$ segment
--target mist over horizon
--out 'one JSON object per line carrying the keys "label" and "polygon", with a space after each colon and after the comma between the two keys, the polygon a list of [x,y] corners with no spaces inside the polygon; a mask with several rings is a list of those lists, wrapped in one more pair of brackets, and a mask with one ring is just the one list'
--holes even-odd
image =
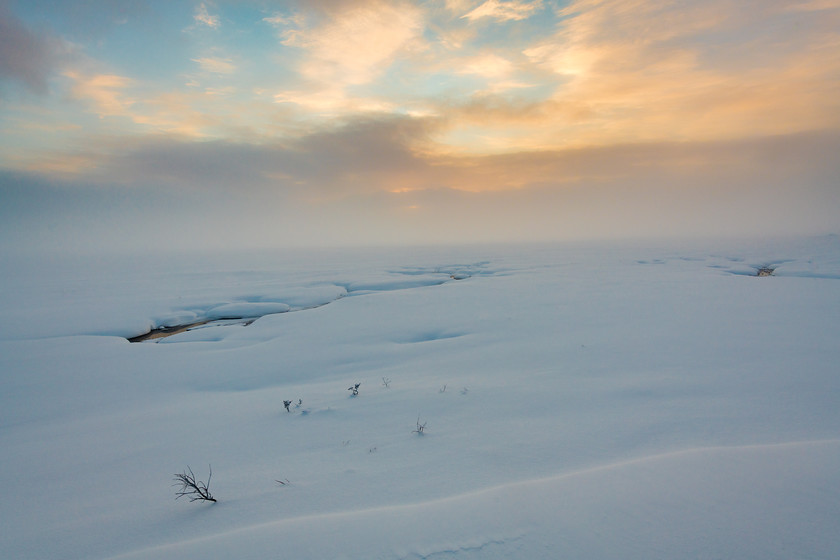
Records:
{"label": "mist over horizon", "polygon": [[[372,188],[369,192],[345,192],[327,183],[317,196],[291,185],[257,178],[250,184],[234,184],[234,177],[222,179],[203,176],[186,182],[176,175],[166,186],[140,175],[129,180],[92,178],[64,181],[32,173],[0,173],[2,249],[11,252],[98,252],[344,246],[413,245],[538,242],[632,238],[776,237],[790,235],[816,235],[840,232],[836,177],[840,177],[840,165],[818,149],[840,151],[840,135],[815,134],[725,145],[634,146],[553,154],[518,154],[488,158],[477,165],[504,170],[508,159],[539,159],[538,166],[556,174],[556,182],[540,177],[516,189],[472,192],[443,187],[396,193]],[[561,177],[568,168],[588,178]],[[386,172],[380,177],[371,169],[372,181],[387,182]],[[221,146],[207,146],[210,152],[224,151]],[[673,161],[697,160],[682,167]],[[240,150],[262,150],[255,146],[239,146]],[[150,168],[160,170],[161,166],[150,162]]]}

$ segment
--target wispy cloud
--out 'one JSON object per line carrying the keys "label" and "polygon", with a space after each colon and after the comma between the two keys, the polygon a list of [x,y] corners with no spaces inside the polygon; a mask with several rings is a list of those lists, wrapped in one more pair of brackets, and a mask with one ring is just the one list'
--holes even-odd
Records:
{"label": "wispy cloud", "polygon": [[130,107],[136,102],[126,92],[134,82],[127,77],[111,74],[99,74],[91,76],[86,76],[74,71],[69,71],[64,74],[73,81],[71,92],[75,99],[89,103],[93,112],[101,117],[120,116],[128,116]]}
{"label": "wispy cloud", "polygon": [[284,40],[289,38],[287,33],[291,31],[294,35],[294,30],[298,30],[305,25],[305,19],[303,15],[299,13],[289,15],[285,15],[280,13],[276,13],[271,16],[265,17],[261,20],[280,30],[281,36]]}
{"label": "wispy cloud", "polygon": [[[142,83],[124,76],[109,74],[86,75],[76,71],[68,71],[63,75],[71,81],[69,94],[71,98],[83,104],[87,110],[103,119],[121,116],[130,126],[122,125],[123,142],[128,142],[133,136],[147,134],[164,133],[191,138],[212,138],[231,134],[235,136],[244,134],[250,124],[263,122],[272,111],[266,109],[267,102],[259,103],[249,97],[236,99],[237,89],[232,86],[193,88],[185,92],[177,91],[162,92],[145,90]],[[81,161],[72,151],[66,167],[71,167],[73,162]],[[50,159],[57,161],[61,159],[60,154],[51,154]],[[87,136],[95,138],[97,134],[92,131]]]}
{"label": "wispy cloud", "polygon": [[542,9],[542,1],[534,1],[530,2],[514,0],[507,1],[501,0],[488,0],[461,17],[471,20],[476,20],[484,18],[491,18],[498,21],[516,21],[526,19],[533,16],[536,12]]}
{"label": "wispy cloud", "polygon": [[423,12],[411,3],[372,2],[368,3],[348,3],[328,12],[321,21],[310,24],[299,18],[292,20],[281,18],[271,20],[282,27],[281,38],[285,46],[300,49],[303,55],[297,69],[305,89],[284,92],[280,96],[286,101],[312,105],[307,99],[321,98],[321,106],[332,105],[337,107],[344,103],[346,88],[369,83],[384,72],[402,51],[416,45],[420,39],[423,26]]}
{"label": "wispy cloud", "polygon": [[202,3],[197,6],[193,17],[196,24],[206,26],[215,29],[220,27],[221,23],[219,16],[210,14],[205,3]]}
{"label": "wispy cloud", "polygon": [[198,63],[203,71],[218,74],[233,74],[236,70],[236,66],[230,58],[206,57],[191,59],[195,62]]}
{"label": "wispy cloud", "polygon": [[514,67],[510,60],[504,57],[494,54],[489,53],[480,55],[464,60],[457,70],[458,73],[470,74],[474,74],[486,77],[497,78],[508,77],[513,72]]}

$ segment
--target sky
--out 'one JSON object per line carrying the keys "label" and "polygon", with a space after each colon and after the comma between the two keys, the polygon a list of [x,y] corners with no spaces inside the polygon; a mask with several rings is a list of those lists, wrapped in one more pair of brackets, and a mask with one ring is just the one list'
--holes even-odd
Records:
{"label": "sky", "polygon": [[597,238],[813,234],[840,232],[840,0],[580,0],[278,1],[0,0],[0,246],[3,250],[78,252],[173,249],[542,241]]}

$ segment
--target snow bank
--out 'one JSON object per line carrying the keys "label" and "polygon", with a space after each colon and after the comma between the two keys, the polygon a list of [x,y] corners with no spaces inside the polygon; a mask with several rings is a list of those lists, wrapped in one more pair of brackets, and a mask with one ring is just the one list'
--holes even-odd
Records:
{"label": "snow bank", "polygon": [[239,302],[219,305],[210,309],[206,313],[206,318],[211,319],[244,318],[258,317],[270,314],[288,312],[291,308],[287,303],[265,302],[254,303],[248,302]]}

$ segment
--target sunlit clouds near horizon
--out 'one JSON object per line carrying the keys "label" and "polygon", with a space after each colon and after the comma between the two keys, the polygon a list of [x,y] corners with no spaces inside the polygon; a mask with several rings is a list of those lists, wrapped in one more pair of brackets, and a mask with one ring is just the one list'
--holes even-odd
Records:
{"label": "sunlit clouds near horizon", "polygon": [[814,234],[840,232],[840,0],[596,0],[546,1],[489,0],[389,1],[110,1],[0,0],[0,247],[7,249],[94,250],[531,241],[615,237]]}

